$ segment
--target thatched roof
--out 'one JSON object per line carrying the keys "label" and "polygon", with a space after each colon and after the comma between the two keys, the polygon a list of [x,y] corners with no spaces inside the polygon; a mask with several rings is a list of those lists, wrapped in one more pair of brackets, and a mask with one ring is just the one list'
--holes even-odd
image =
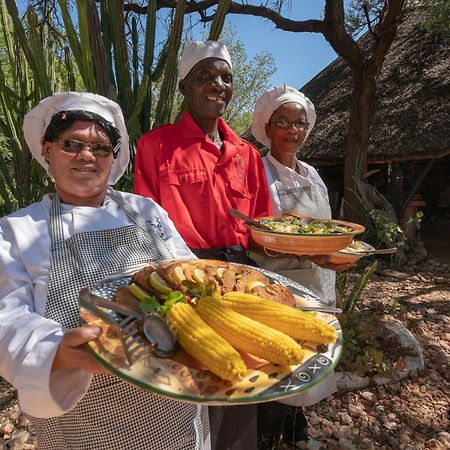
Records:
{"label": "thatched roof", "polygon": [[[422,25],[424,18],[423,12],[416,12],[407,14],[399,28],[398,34],[387,56],[378,80],[374,114],[372,121],[368,160],[374,162],[437,158],[450,154],[450,36],[440,38],[426,31]],[[350,99],[352,87],[350,70],[343,58],[338,58],[300,89],[314,102],[318,116],[316,125],[304,147],[301,156],[305,161],[318,165],[341,163],[344,159],[346,130],[348,125]],[[360,39],[370,39],[367,34]]]}

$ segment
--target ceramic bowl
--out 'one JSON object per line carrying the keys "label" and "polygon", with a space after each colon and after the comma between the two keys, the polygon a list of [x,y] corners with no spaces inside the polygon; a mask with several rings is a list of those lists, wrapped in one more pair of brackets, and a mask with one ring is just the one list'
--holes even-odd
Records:
{"label": "ceramic bowl", "polygon": [[[334,223],[351,228],[351,232],[338,234],[296,234],[284,233],[260,229],[252,226],[246,225],[250,230],[252,238],[256,243],[267,249],[280,252],[301,255],[321,255],[334,253],[349,246],[355,235],[362,233],[365,229],[362,225],[336,220],[330,220]],[[271,216],[267,217],[257,218],[258,221],[279,220],[283,216]]]}

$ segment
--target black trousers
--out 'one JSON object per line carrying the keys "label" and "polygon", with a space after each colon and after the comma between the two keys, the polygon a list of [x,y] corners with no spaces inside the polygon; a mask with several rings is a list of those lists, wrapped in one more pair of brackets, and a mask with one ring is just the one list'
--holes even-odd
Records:
{"label": "black trousers", "polygon": [[257,450],[257,426],[256,405],[243,405],[241,406],[213,406],[209,407],[209,418],[211,437],[211,446],[212,450]]}
{"label": "black trousers", "polygon": [[285,442],[294,442],[307,440],[307,422],[301,407],[295,407],[276,402],[262,403],[257,405],[257,430],[258,450],[273,450],[277,449],[282,435]]}

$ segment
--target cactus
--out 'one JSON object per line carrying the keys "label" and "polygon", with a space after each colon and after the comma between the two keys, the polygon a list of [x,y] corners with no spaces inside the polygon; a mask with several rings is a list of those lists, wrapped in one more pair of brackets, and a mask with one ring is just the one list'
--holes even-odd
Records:
{"label": "cactus", "polygon": [[175,16],[173,20],[169,38],[167,63],[165,68],[163,81],[161,87],[161,94],[156,109],[155,122],[155,126],[161,125],[170,121],[171,114],[175,92],[177,79],[177,68],[178,52],[180,45],[183,26],[185,7],[185,0],[178,0],[175,12]]}
{"label": "cactus", "polygon": [[[41,197],[42,193],[51,188],[44,170],[33,160],[25,145],[22,130],[23,116],[42,99],[56,91],[69,90],[86,90],[106,96],[118,102],[122,108],[130,136],[131,150],[139,137],[151,128],[151,112],[156,110],[154,125],[165,123],[171,119],[177,80],[177,62],[183,27],[186,0],[179,0],[173,15],[169,36],[158,55],[155,54],[155,34],[157,10],[157,0],[148,0],[145,33],[141,32],[132,13],[126,16],[124,12],[124,0],[60,0],[40,5],[39,14],[45,16],[45,21],[38,16],[32,5],[28,5],[24,19],[19,16],[17,2],[13,0],[0,0],[0,20],[3,37],[1,53],[0,84],[0,214],[11,211]],[[218,39],[231,0],[220,0],[211,27],[209,39]],[[52,22],[52,17],[58,13],[62,19],[65,27],[61,30]],[[128,173],[124,186],[130,190],[130,177]],[[161,94],[156,107],[151,107],[157,94]],[[160,83],[157,92],[153,87],[155,83]]]}

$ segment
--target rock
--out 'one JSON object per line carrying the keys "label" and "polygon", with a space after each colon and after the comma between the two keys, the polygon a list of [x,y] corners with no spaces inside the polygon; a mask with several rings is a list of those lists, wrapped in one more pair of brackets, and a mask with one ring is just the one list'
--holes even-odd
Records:
{"label": "rock", "polygon": [[374,450],[375,447],[374,446],[373,440],[368,438],[363,438],[362,440],[363,448],[366,450]]}
{"label": "rock", "polygon": [[378,273],[384,277],[390,277],[398,279],[405,279],[409,277],[409,275],[405,273],[396,271],[391,269],[386,269]]}
{"label": "rock", "polygon": [[390,422],[388,421],[383,424],[384,428],[388,429],[389,430],[395,430],[397,427],[397,423],[395,422]]}
{"label": "rock", "polygon": [[308,429],[308,433],[311,438],[318,438],[320,437],[322,433],[321,433],[320,429],[314,428],[309,427]]}
{"label": "rock", "polygon": [[376,397],[372,392],[368,391],[365,391],[361,394],[364,399],[372,403],[374,403],[376,401]]}
{"label": "rock", "polygon": [[450,448],[450,433],[443,431],[442,431],[438,433],[437,438],[437,439],[449,448]]}
{"label": "rock", "polygon": [[353,422],[351,418],[348,414],[347,412],[344,412],[340,414],[340,417],[343,424],[349,425]]}
{"label": "rock", "polygon": [[17,426],[20,428],[26,428],[30,425],[30,421],[23,415],[19,417],[17,421]]}
{"label": "rock", "polygon": [[350,440],[352,437],[352,428],[347,425],[344,425],[340,427],[338,431],[338,437]]}
{"label": "rock", "polygon": [[339,444],[341,449],[344,450],[356,450],[356,448],[352,441],[347,439],[341,438],[339,438]]}
{"label": "rock", "polygon": [[24,444],[26,444],[26,443],[30,437],[30,433],[27,431],[22,431],[18,433],[9,441],[9,446],[11,449],[15,449],[20,450],[18,449],[23,449]]}
{"label": "rock", "polygon": [[5,423],[1,424],[0,425],[0,434],[7,435],[11,434],[15,427],[13,422],[9,420],[8,419]]}
{"label": "rock", "polygon": [[319,442],[313,439],[309,439],[307,443],[307,447],[305,447],[309,450],[320,450],[324,449],[323,445]]}
{"label": "rock", "polygon": [[22,414],[20,410],[19,409],[18,405],[16,405],[13,412],[10,416],[11,420],[16,421],[21,415]]}
{"label": "rock", "polygon": [[312,426],[318,425],[319,424],[321,420],[319,416],[315,413],[314,412],[310,414],[308,418],[308,424]]}
{"label": "rock", "polygon": [[361,403],[358,403],[354,404],[349,404],[348,410],[349,409],[351,415],[356,417],[360,417],[364,411],[364,407]]}
{"label": "rock", "polygon": [[432,440],[428,440],[425,444],[425,449],[436,450],[447,450],[450,448],[449,447],[436,439],[430,439]]}

